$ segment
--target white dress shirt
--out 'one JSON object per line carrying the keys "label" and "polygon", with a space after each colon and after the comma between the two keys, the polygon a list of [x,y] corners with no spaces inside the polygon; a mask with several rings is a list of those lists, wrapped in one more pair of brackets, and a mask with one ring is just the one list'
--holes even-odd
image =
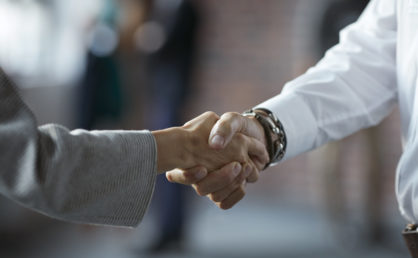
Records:
{"label": "white dress shirt", "polygon": [[329,141],[340,139],[361,129],[377,124],[390,113],[397,102],[401,111],[403,154],[398,165],[396,177],[396,191],[400,212],[409,223],[418,223],[418,141],[417,137],[418,127],[418,98],[416,90],[418,81],[418,0],[372,0],[358,21],[344,29],[340,36],[340,43],[328,51],[323,59],[314,67],[298,78],[286,84],[281,94],[259,105],[273,111],[282,122],[287,135],[288,143],[286,159],[315,148]]}

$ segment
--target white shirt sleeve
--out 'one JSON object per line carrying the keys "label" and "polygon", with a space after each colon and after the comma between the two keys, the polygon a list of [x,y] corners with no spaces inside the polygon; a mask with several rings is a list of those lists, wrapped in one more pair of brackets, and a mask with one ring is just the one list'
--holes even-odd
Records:
{"label": "white shirt sleeve", "polygon": [[373,0],[368,6],[357,22],[342,30],[340,37],[340,43],[328,51],[323,59],[314,67],[298,78],[286,84],[281,94],[259,105],[274,112],[283,124],[288,140],[287,150],[284,160],[319,146],[329,141],[340,139],[360,129],[371,126],[376,124],[389,114],[397,99],[396,72],[396,50],[397,34],[396,1],[392,0]]}

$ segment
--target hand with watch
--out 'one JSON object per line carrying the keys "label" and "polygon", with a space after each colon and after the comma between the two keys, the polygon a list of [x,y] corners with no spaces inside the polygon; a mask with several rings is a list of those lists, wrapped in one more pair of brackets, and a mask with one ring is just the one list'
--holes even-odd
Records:
{"label": "hand with watch", "polygon": [[[281,123],[271,111],[261,108],[255,108],[242,113],[230,112],[223,114],[213,127],[209,136],[209,146],[214,149],[219,150],[226,148],[236,134],[243,134],[263,142],[269,155],[269,162],[265,164],[264,169],[277,164],[285,155],[287,141],[285,132]],[[222,181],[222,178],[229,174],[233,173],[231,166],[227,165],[219,170],[213,172],[209,172],[207,177],[197,182],[191,182],[188,176],[193,174],[193,169],[185,170],[178,170],[167,172],[167,178],[172,182],[189,184],[191,183],[198,194],[207,196],[222,209],[226,209],[230,208],[240,201],[245,196],[245,187],[247,182],[253,183],[257,181],[259,176],[259,171],[254,171],[245,178],[239,177],[239,182],[236,180],[229,182]],[[216,192],[211,190],[216,188]],[[231,196],[227,195],[231,192]],[[239,193],[239,198],[236,197]]]}

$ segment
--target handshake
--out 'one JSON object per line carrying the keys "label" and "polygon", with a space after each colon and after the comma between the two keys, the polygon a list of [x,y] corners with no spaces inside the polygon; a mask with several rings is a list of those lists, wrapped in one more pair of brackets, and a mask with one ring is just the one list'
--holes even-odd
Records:
{"label": "handshake", "polygon": [[175,127],[152,132],[156,140],[158,161],[157,159],[158,174],[166,171],[166,177],[170,182],[191,185],[200,196],[208,196],[220,209],[230,209],[245,196],[245,187],[247,182],[256,182],[260,172],[270,160],[266,148],[266,137],[263,127],[254,116],[244,116],[238,113],[226,113],[220,117],[212,112],[207,112],[190,121],[181,127]]}

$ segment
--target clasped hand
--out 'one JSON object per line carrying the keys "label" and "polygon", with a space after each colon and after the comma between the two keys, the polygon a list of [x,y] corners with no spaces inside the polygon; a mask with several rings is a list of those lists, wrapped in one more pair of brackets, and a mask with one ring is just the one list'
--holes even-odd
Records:
{"label": "clasped hand", "polygon": [[[173,166],[177,168],[166,173],[166,177],[170,182],[191,185],[199,195],[209,197],[220,209],[230,209],[244,197],[246,182],[254,182],[258,180],[259,173],[269,161],[268,154],[266,150],[264,130],[254,117],[245,117],[237,113],[227,113],[220,117],[212,112],[207,112],[186,123],[183,127],[177,128],[179,137],[184,142],[176,146],[171,146],[176,153],[172,158],[177,159],[170,166],[164,167],[159,166],[159,170],[170,170]],[[177,167],[174,163],[183,165]],[[158,146],[159,150],[164,146]]]}

